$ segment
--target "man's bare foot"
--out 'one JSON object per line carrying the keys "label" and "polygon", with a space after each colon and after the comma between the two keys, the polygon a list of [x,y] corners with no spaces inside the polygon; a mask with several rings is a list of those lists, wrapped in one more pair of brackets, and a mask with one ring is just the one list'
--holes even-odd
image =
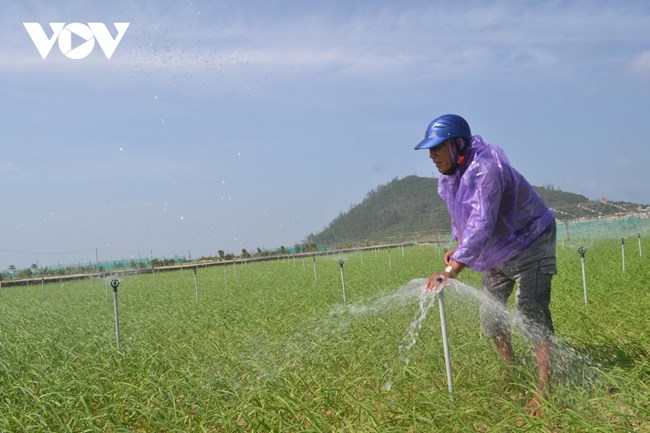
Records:
{"label": "man's bare foot", "polygon": [[540,396],[539,395],[535,395],[527,405],[527,411],[529,412],[530,416],[537,417],[541,416],[541,410],[542,400]]}
{"label": "man's bare foot", "polygon": [[536,417],[541,415],[541,406],[543,401],[550,391],[550,384],[551,350],[551,346],[549,342],[544,341],[535,343],[536,360],[538,369],[537,392],[528,404],[527,407],[531,415]]}
{"label": "man's bare foot", "polygon": [[496,346],[500,357],[504,362],[508,363],[512,363],[514,360],[514,354],[512,346],[510,334],[505,332],[494,337],[493,338],[494,342]]}

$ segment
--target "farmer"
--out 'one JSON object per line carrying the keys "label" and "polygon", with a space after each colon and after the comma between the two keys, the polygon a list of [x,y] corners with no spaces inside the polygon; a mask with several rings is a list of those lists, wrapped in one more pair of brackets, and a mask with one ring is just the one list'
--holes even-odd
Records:
{"label": "farmer", "polygon": [[483,302],[480,309],[481,328],[485,335],[493,339],[502,361],[512,362],[514,358],[508,317],[504,317],[503,309],[517,282],[519,287],[515,303],[524,320],[522,332],[533,341],[538,373],[537,392],[527,405],[534,416],[539,414],[538,406],[548,393],[550,374],[550,343],[554,330],[550,312],[551,278],[557,273],[555,252],[556,244],[556,227],[553,213],[523,176],[510,165],[503,150],[495,145],[485,143],[480,135],[472,136],[468,122],[458,115],[446,114],[433,120],[427,128],[424,139],[414,149],[429,149],[429,155],[441,175],[438,184],[438,193],[445,202],[452,221],[452,235],[457,245],[444,255],[445,270],[430,276],[425,285],[430,292],[440,290],[450,278],[455,278],[466,267],[483,273],[483,289],[494,302]]}

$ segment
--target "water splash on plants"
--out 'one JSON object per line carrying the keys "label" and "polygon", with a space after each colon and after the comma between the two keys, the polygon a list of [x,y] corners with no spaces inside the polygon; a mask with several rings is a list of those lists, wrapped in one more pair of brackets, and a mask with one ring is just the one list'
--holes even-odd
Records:
{"label": "water splash on plants", "polygon": [[[430,310],[435,304],[436,297],[425,289],[425,279],[414,279],[397,290],[378,299],[368,305],[339,305],[331,310],[330,315],[340,318],[346,313],[351,319],[366,314],[378,314],[402,306],[408,306],[417,301],[419,307],[397,349],[397,362],[387,366],[386,380],[381,390],[389,393],[393,387],[394,372],[397,364],[410,365],[412,352],[417,343],[422,327]],[[519,334],[527,339],[535,340],[543,338],[544,331],[528,321],[514,308],[509,308],[501,304],[483,291],[456,280],[450,280],[444,289],[448,297],[450,305],[474,309],[470,314],[478,314],[478,306],[481,305],[510,324]],[[597,376],[597,364],[557,336],[552,336],[551,340],[553,349],[552,359],[554,376],[554,381],[569,384],[585,383]],[[535,361],[531,351],[520,358],[522,363],[534,367]],[[452,340],[451,345],[453,353],[454,342]]]}

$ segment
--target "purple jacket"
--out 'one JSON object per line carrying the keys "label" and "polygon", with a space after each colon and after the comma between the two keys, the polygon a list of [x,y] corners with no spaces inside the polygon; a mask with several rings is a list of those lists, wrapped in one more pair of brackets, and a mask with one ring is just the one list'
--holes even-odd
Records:
{"label": "purple jacket", "polygon": [[481,136],[475,135],[471,140],[465,152],[465,162],[451,175],[442,175],[438,183],[438,193],[446,203],[452,222],[452,235],[459,244],[451,258],[477,271],[482,271],[495,267],[522,252],[547,228],[554,218],[552,211],[547,207],[539,195],[523,176],[510,165],[503,150],[495,145],[485,143]]}

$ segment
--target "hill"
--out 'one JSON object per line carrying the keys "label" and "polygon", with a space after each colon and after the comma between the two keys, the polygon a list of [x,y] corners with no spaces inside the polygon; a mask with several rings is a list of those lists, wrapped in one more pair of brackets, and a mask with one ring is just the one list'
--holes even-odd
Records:
{"label": "hill", "polygon": [[[450,230],[450,220],[445,204],[437,193],[438,179],[413,176],[409,176],[401,179],[396,178],[370,191],[362,202],[352,207],[346,212],[339,214],[327,227],[317,234],[310,234],[307,238],[307,242],[336,246],[347,246],[380,243],[378,242],[421,240],[429,238],[437,234],[448,234]],[[598,201],[591,200],[582,195],[565,192],[549,187],[534,187],[550,208],[552,208],[558,220],[591,219],[632,213],[647,210],[647,206],[624,202],[612,202],[605,199]]]}

